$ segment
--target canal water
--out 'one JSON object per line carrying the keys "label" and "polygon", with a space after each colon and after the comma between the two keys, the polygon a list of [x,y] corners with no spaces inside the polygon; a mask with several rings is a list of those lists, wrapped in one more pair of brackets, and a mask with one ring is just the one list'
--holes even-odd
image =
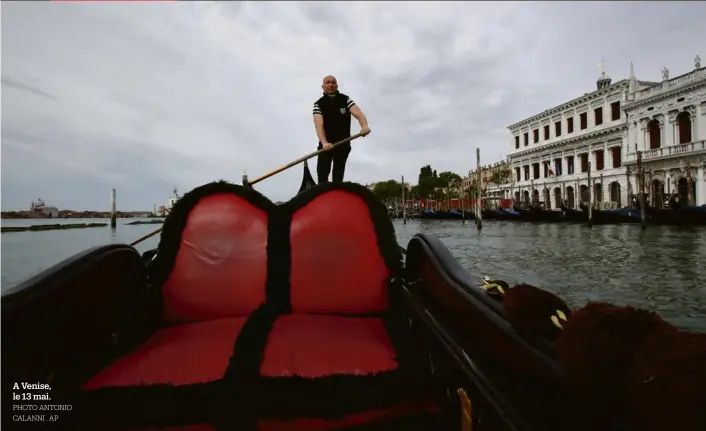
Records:
{"label": "canal water", "polygon": [[[396,219],[395,224],[399,244],[404,245],[418,232],[433,234],[440,238],[467,270],[478,275],[486,275],[513,283],[525,282],[548,289],[558,294],[576,308],[588,301],[598,300],[631,305],[656,311],[666,319],[683,328],[706,332],[706,229],[663,226],[650,226],[642,232],[639,225],[610,225],[589,227],[575,224],[538,224],[511,222],[486,221],[480,233],[472,222],[410,220],[406,225]],[[113,243],[128,243],[155,229],[161,225],[123,225],[131,220],[119,220],[117,229],[99,228],[34,232],[3,233],[1,238],[2,290],[11,287],[64,259],[89,247]],[[3,226],[57,223],[57,220],[2,220]],[[137,246],[140,252],[157,247],[158,235]],[[65,221],[72,223],[109,221],[72,219]]]}

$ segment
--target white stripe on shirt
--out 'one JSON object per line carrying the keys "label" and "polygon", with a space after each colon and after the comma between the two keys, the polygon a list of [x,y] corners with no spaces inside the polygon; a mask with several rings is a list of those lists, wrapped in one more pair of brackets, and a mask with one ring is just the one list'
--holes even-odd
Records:
{"label": "white stripe on shirt", "polygon": [[315,103],[313,109],[313,114],[316,115],[322,115],[322,112],[319,106],[318,107],[318,103]]}
{"label": "white stripe on shirt", "polygon": [[350,109],[355,105],[355,103],[352,99],[348,99],[347,106],[346,104],[347,109],[351,110]]}

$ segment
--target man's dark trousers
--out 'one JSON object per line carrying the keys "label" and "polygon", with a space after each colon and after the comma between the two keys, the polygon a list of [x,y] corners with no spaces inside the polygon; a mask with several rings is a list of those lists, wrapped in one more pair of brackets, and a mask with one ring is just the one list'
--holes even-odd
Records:
{"label": "man's dark trousers", "polygon": [[[350,144],[345,144],[320,154],[317,159],[317,175],[318,183],[321,184],[329,181],[328,178],[332,169],[332,181],[335,182],[344,182],[343,181],[347,159],[351,151],[351,147]],[[319,149],[323,148],[319,145]]]}

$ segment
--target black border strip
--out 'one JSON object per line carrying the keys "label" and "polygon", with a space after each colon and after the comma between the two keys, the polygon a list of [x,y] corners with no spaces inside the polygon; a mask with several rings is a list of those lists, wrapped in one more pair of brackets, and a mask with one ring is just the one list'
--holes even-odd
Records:
{"label": "black border strip", "polygon": [[271,214],[268,220],[267,269],[266,298],[267,303],[275,312],[283,314],[291,313],[291,286],[290,282],[291,266],[291,249],[290,236],[292,217],[292,213],[279,206]]}

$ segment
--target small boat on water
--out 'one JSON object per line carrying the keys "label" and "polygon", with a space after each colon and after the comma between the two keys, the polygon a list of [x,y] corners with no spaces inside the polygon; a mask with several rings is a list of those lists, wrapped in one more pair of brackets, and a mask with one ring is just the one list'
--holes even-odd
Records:
{"label": "small boat on water", "polygon": [[[706,359],[703,354],[680,356],[675,330],[635,332],[641,313],[621,308],[572,310],[556,296],[542,290],[469,274],[437,238],[421,233],[412,238],[405,249],[399,246],[385,206],[365,187],[350,183],[309,186],[290,201],[277,205],[250,187],[215,181],[184,194],[166,218],[158,247],[141,255],[130,245],[108,245],[81,252],[6,292],[2,297],[3,403],[13,404],[12,382],[30,382],[51,393],[51,404],[72,406],[57,412],[59,420],[46,429],[201,431],[384,430],[566,431],[659,430],[702,431],[701,383],[706,383],[704,370],[687,361]],[[633,367],[632,356],[652,358],[651,368]],[[675,391],[684,378],[694,387],[681,396]],[[652,338],[659,335],[659,350],[643,353]],[[643,384],[649,377],[658,381],[659,392]],[[690,370],[672,378],[668,371]],[[13,427],[6,414],[2,426]]]}
{"label": "small boat on water", "polygon": [[523,208],[515,204],[513,210],[518,213],[520,220],[524,221],[539,222],[559,222],[564,221],[564,213],[561,211],[546,210],[537,206],[528,206]]}
{"label": "small boat on water", "polygon": [[484,208],[481,213],[484,220],[520,220],[520,216],[516,211],[499,208]]}
{"label": "small boat on water", "polygon": [[471,212],[465,211],[461,211],[456,209],[452,209],[447,211],[443,210],[438,211],[429,209],[423,209],[419,214],[418,218],[424,219],[443,220],[471,220],[475,218],[475,215]]}
{"label": "small boat on water", "polygon": [[[591,215],[593,224],[613,224],[636,223],[640,223],[640,211],[636,209],[600,209],[592,208]],[[580,203],[580,209],[570,208],[562,204],[561,208],[563,213],[563,219],[568,222],[583,223],[588,223],[588,206],[584,203]]]}
{"label": "small boat on water", "polygon": [[657,208],[646,206],[646,213],[650,224],[661,225],[670,225],[689,226],[706,225],[706,206],[686,206],[679,208]]}

